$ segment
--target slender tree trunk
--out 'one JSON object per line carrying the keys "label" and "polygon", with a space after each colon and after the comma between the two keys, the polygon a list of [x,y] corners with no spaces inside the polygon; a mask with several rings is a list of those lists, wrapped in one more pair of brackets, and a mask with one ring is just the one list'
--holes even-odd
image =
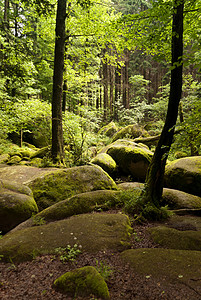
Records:
{"label": "slender tree trunk", "polygon": [[116,68],[115,73],[115,95],[114,112],[114,120],[118,121],[118,104],[120,100],[121,96],[121,68],[119,64],[118,65]]}
{"label": "slender tree trunk", "polygon": [[104,90],[104,97],[103,102],[104,116],[103,118],[105,122],[107,120],[108,110],[108,101],[109,103],[108,94],[108,67],[107,62],[104,62],[103,65],[103,74]]}
{"label": "slender tree trunk", "polygon": [[148,171],[145,183],[145,189],[142,195],[144,203],[150,202],[159,207],[163,189],[163,182],[164,178],[165,166],[168,155],[172,142],[176,123],[178,114],[179,104],[181,96],[182,90],[182,72],[183,40],[183,14],[184,0],[174,0],[174,9],[172,29],[172,64],[171,79],[169,100],[167,114],[165,123],[157,146],[151,163]]}
{"label": "slender tree trunk", "polygon": [[66,8],[66,0],[58,0],[57,8],[56,27],[55,51],[54,58],[54,65],[53,86],[52,109],[52,155],[53,161],[59,161],[63,162],[64,155],[63,144],[63,140],[62,117],[62,98],[63,82],[64,60],[65,38],[65,30]]}

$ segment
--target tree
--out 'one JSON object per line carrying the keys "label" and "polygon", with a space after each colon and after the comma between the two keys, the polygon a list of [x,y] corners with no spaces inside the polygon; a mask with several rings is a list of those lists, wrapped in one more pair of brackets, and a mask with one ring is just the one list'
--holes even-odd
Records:
{"label": "tree", "polygon": [[63,162],[64,157],[63,140],[62,117],[62,103],[63,81],[64,61],[65,39],[65,31],[66,9],[66,0],[58,0],[57,8],[56,25],[55,51],[54,60],[54,66],[53,85],[52,108],[52,155],[53,161],[58,161]]}
{"label": "tree", "polygon": [[172,142],[176,123],[178,114],[178,110],[181,96],[182,88],[182,78],[183,56],[183,18],[184,0],[173,0],[173,12],[172,35],[172,63],[171,76],[170,91],[168,107],[165,123],[157,146],[152,160],[149,167],[145,183],[145,189],[142,194],[143,200],[145,204],[149,202],[153,203],[156,207],[160,207],[160,200],[162,195],[165,166],[168,155]]}

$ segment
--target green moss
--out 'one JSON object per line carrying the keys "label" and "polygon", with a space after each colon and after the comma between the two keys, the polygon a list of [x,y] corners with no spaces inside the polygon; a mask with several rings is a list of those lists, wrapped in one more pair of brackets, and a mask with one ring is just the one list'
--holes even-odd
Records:
{"label": "green moss", "polygon": [[10,156],[9,154],[1,154],[0,157],[0,164],[1,164],[5,163],[9,160]]}
{"label": "green moss", "polygon": [[192,157],[182,158],[174,161],[170,163],[166,166],[165,175],[165,183],[167,187],[180,190],[194,195],[201,196],[201,183],[200,185],[201,179],[201,156],[196,156],[198,157]]}
{"label": "green moss", "polygon": [[132,138],[132,139],[136,138],[140,136],[145,137],[149,136],[148,132],[138,125],[134,124],[135,125],[128,125],[127,127],[123,128],[118,132],[115,134],[112,140],[115,141],[119,139],[126,138]]}
{"label": "green moss", "polygon": [[154,241],[155,242],[167,248],[175,249],[188,250],[200,250],[201,248],[201,231],[180,231],[173,228],[163,227],[164,226],[160,226],[158,227],[149,229],[151,236]]}
{"label": "green moss", "polygon": [[31,217],[32,213],[37,213],[38,209],[36,203],[33,198],[27,195],[23,194],[16,193],[12,191],[8,191],[4,190],[6,191],[0,192],[0,228],[3,232],[7,232],[13,228],[17,225]]}
{"label": "green moss", "polygon": [[108,288],[106,283],[103,278],[97,271],[94,267],[88,266],[82,268],[71,271],[66,273],[54,281],[53,287],[58,291],[72,297],[85,296],[89,296],[93,295],[102,299],[110,299]]}
{"label": "green moss", "polygon": [[106,136],[111,137],[118,131],[118,129],[115,123],[114,122],[110,122],[110,123],[101,128],[98,133],[99,135],[101,134],[105,134]]}
{"label": "green moss", "polygon": [[164,278],[165,282],[171,282],[172,284],[180,282],[188,285],[195,288],[196,284],[199,289],[200,284],[199,280],[201,276],[201,251],[192,251],[182,250],[164,249],[160,248],[148,249],[144,248],[142,249],[133,249],[124,251],[121,255],[124,261],[129,264],[136,272],[145,276],[150,275],[148,276],[158,278],[161,282]]}
{"label": "green moss", "polygon": [[119,192],[117,191],[101,190],[96,191],[88,192],[72,196],[72,197],[55,204],[47,208],[40,212],[37,216],[42,217],[48,222],[49,221],[59,220],[67,218],[74,215],[82,214],[87,213],[93,211],[97,211],[110,208],[108,207],[112,207],[108,203],[116,203],[116,197]]}
{"label": "green moss", "polygon": [[[67,245],[74,246],[76,237],[76,243],[82,246],[82,252],[87,251],[93,253],[110,249],[114,251],[122,251],[128,248],[130,239],[128,229],[130,225],[129,219],[126,215],[118,214],[105,214],[85,214],[68,218],[69,219],[54,222],[44,225],[31,227],[29,228],[23,229],[9,233],[0,240],[0,253],[4,255],[3,260],[8,262],[11,258],[15,262],[30,260],[34,251],[38,255],[42,254],[55,253],[55,249],[59,247],[65,248]],[[123,241],[124,245],[120,242]]]}
{"label": "green moss", "polygon": [[30,157],[32,159],[38,157],[38,158],[42,158],[47,155],[47,152],[50,151],[50,146],[45,146],[47,147],[44,147],[34,152]]}
{"label": "green moss", "polygon": [[13,165],[11,164],[17,164],[22,160],[21,156],[17,155],[12,156],[8,161],[7,164]]}
{"label": "green moss", "polygon": [[75,167],[56,171],[50,174],[45,175],[43,178],[39,178],[33,181],[30,185],[31,189],[33,190],[34,198],[36,201],[40,210],[44,209],[52,205],[57,202],[61,201],[72,196],[76,194],[83,193],[89,191],[105,189],[117,189],[116,185],[106,172],[103,171],[100,167],[96,166],[82,166],[80,167]]}
{"label": "green moss", "polygon": [[116,163],[111,156],[106,153],[101,153],[99,154],[91,160],[91,163],[98,165],[105,171],[110,175],[112,176],[117,170],[117,165]]}
{"label": "green moss", "polygon": [[190,194],[177,190],[164,188],[163,190],[162,203],[164,205],[169,205],[167,206],[171,209],[178,209],[187,208],[192,209],[197,208],[201,208],[201,198],[197,196]]}

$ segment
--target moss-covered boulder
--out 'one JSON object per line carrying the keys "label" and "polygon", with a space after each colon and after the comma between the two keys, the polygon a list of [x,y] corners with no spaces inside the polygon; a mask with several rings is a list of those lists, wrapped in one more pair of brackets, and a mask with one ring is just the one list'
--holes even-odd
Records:
{"label": "moss-covered boulder", "polygon": [[10,158],[7,162],[7,164],[11,165],[16,164],[18,164],[22,159],[23,158],[19,155],[15,155],[11,157]]}
{"label": "moss-covered boulder", "polygon": [[118,130],[118,128],[114,122],[110,122],[110,123],[106,125],[99,130],[98,134],[104,134],[109,137],[112,137]]}
{"label": "moss-covered boulder", "polygon": [[29,187],[33,190],[34,197],[40,210],[44,209],[56,203],[72,196],[76,194],[83,193],[89,191],[101,190],[108,189],[117,189],[116,185],[112,178],[98,166],[87,165],[85,166],[75,167],[64,169],[60,169],[52,172],[36,179],[29,183]]}
{"label": "moss-covered boulder", "polygon": [[73,298],[80,296],[83,297],[90,297],[90,299],[92,295],[99,298],[104,299],[110,299],[108,288],[106,283],[103,278],[94,267],[90,266],[87,266],[80,268],[64,274],[54,281],[53,286],[54,289]]}
{"label": "moss-covered boulder", "polygon": [[5,166],[0,168],[0,179],[18,183],[27,184],[36,178],[40,178],[41,177],[45,174],[49,173],[54,170],[59,170],[56,168],[40,168],[28,166],[21,165],[17,165],[15,166]]}
{"label": "moss-covered boulder", "polygon": [[39,226],[32,227],[9,233],[0,240],[0,254],[3,255],[3,260],[16,262],[29,260],[38,255],[52,253],[56,253],[56,248],[61,247],[65,247],[69,244],[72,248],[75,243],[82,247],[82,251],[87,251],[93,253],[110,249],[114,251],[122,251],[130,247],[130,235],[132,231],[128,216],[121,214],[109,214],[103,213],[97,214],[85,214],[76,216],[63,220]]}
{"label": "moss-covered boulder", "polygon": [[45,146],[47,147],[44,147],[40,149],[39,149],[33,153],[32,154],[30,157],[31,159],[36,158],[42,158],[47,155],[47,152],[50,151],[50,146]]}
{"label": "moss-covered boulder", "polygon": [[165,183],[166,187],[183,191],[194,195],[201,196],[201,156],[195,156],[193,157],[181,158],[170,163],[166,166],[165,175]]}
{"label": "moss-covered boulder", "polygon": [[142,127],[136,124],[132,124],[134,125],[129,125],[125,127],[120,130],[114,135],[112,140],[113,142],[119,139],[128,138],[133,139],[139,137],[148,137],[149,135],[147,131]]}
{"label": "moss-covered boulder", "polygon": [[178,230],[173,228],[169,228],[165,226],[157,226],[159,227],[150,228],[149,231],[151,233],[151,237],[154,241],[155,242],[166,248],[172,249],[189,250],[194,250],[201,251],[201,231],[186,230],[184,231]]}
{"label": "moss-covered boulder", "polygon": [[125,146],[125,142],[117,141],[117,142],[111,145],[107,151],[108,154],[114,159],[118,166],[120,171],[124,173],[125,174],[130,175],[135,179],[139,181],[144,181],[146,177],[147,170],[150,162],[153,155],[153,153],[147,149],[139,146],[139,145],[136,146],[129,142],[129,146]]}
{"label": "moss-covered boulder", "polygon": [[46,223],[54,221],[68,218],[74,215],[82,214],[87,213],[94,211],[102,211],[103,209],[107,210],[110,203],[116,203],[118,196],[120,192],[111,190],[97,190],[99,191],[85,192],[87,193],[78,194],[67,199],[59,202],[43,210],[37,214],[33,217],[17,226],[13,231],[14,231],[37,225],[41,220]]}
{"label": "moss-covered boulder", "polygon": [[94,157],[91,161],[92,164],[98,165],[111,176],[114,176],[117,170],[117,165],[116,163],[111,156],[106,153],[99,153],[98,155]]}
{"label": "moss-covered boulder", "polygon": [[143,275],[146,279],[153,278],[157,278],[159,281],[159,283],[164,281],[167,283],[175,284],[181,283],[181,287],[182,289],[182,284],[186,285],[195,291],[195,298],[190,299],[199,299],[200,291],[201,265],[201,251],[194,251],[180,250],[166,249],[156,248],[150,249],[144,248],[142,249],[132,249],[124,251],[121,255],[123,260],[131,266],[136,273]]}
{"label": "moss-covered boulder", "polygon": [[144,188],[144,184],[140,182],[122,182],[124,183],[117,184],[118,189],[123,190],[133,190],[138,189],[142,190]]}
{"label": "moss-covered boulder", "polygon": [[201,208],[201,197],[200,197],[190,194],[178,190],[165,188],[163,190],[162,200],[162,204],[167,205],[171,209],[181,209],[185,208],[194,209]]}
{"label": "moss-covered boulder", "polygon": [[5,233],[9,231],[16,226],[22,222],[30,218],[33,213],[37,213],[38,209],[31,190],[27,187],[20,184],[13,183],[4,180],[0,180],[0,231]]}
{"label": "moss-covered boulder", "polygon": [[42,165],[42,160],[43,162],[42,158],[36,157],[32,159],[31,160],[29,163],[30,166],[41,167]]}
{"label": "moss-covered boulder", "polygon": [[201,219],[199,216],[185,215],[179,215],[173,214],[165,223],[165,225],[172,228],[183,231],[188,230],[201,231]]}
{"label": "moss-covered boulder", "polygon": [[6,153],[7,154],[1,154],[0,157],[0,164],[4,164],[5,163],[9,160],[10,156],[10,155]]}

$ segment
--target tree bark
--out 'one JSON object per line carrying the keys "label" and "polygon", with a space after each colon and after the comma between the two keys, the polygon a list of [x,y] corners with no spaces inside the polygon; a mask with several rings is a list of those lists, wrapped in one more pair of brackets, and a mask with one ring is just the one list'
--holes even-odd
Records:
{"label": "tree bark", "polygon": [[145,183],[145,189],[142,194],[142,198],[145,204],[149,202],[153,204],[158,207],[160,206],[160,200],[162,195],[165,167],[166,162],[172,142],[176,123],[177,120],[179,104],[181,96],[182,88],[182,70],[183,64],[182,60],[183,52],[183,16],[184,0],[175,0],[173,8],[172,40],[172,65],[171,76],[170,91],[167,114],[165,123],[157,146],[152,160],[150,165],[148,171]]}
{"label": "tree bark", "polygon": [[55,51],[54,58],[54,66],[53,85],[52,108],[52,157],[54,162],[58,161],[63,162],[64,155],[63,144],[63,140],[62,117],[62,100],[63,82],[64,60],[65,38],[65,30],[66,8],[66,0],[58,0],[57,8],[56,27]]}

